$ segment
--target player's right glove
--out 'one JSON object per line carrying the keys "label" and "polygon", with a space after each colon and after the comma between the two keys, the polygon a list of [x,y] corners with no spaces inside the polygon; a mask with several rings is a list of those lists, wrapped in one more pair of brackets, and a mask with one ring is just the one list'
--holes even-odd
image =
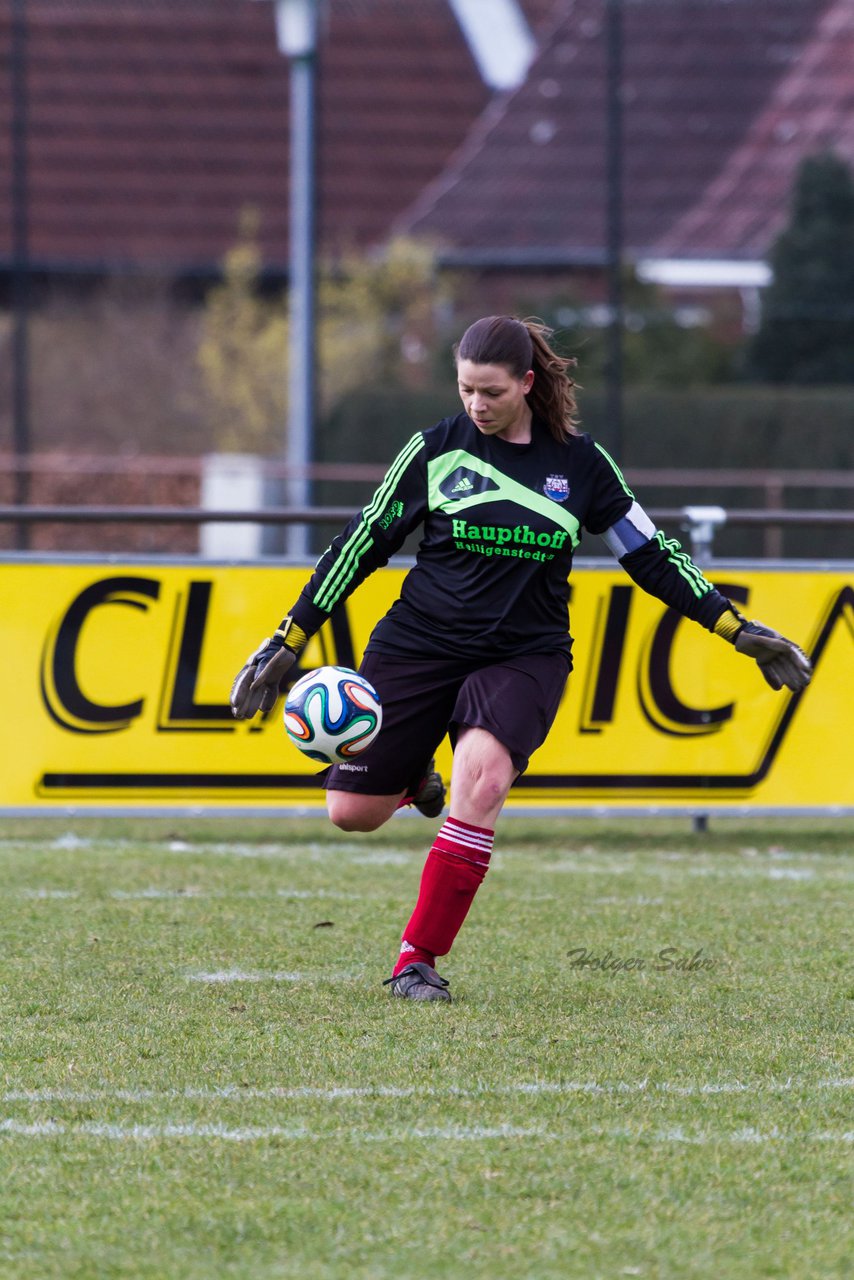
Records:
{"label": "player's right glove", "polygon": [[249,657],[232,684],[230,699],[233,716],[238,719],[250,719],[259,711],[266,713],[272,710],[278,698],[285,678],[297,659],[298,654],[307,641],[306,634],[294,623],[292,618],[286,617],[271,639],[265,639]]}
{"label": "player's right glove", "polygon": [[714,630],[735,645],[736,651],[755,660],[768,684],[777,692],[784,686],[797,693],[807,686],[811,679],[812,667],[808,658],[798,646],[775,631],[756,621],[748,621],[731,605],[732,614],[727,611],[718,621]]}

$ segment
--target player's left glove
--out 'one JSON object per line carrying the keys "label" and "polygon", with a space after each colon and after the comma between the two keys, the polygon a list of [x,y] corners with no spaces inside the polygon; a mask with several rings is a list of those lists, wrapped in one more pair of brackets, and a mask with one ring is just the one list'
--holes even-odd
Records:
{"label": "player's left glove", "polygon": [[735,641],[736,651],[755,659],[766,681],[773,689],[778,690],[784,686],[795,692],[802,690],[811,681],[812,667],[807,657],[799,647],[773,630],[755,621],[745,621]]}
{"label": "player's left glove", "polygon": [[776,691],[785,686],[794,692],[798,692],[807,686],[811,679],[812,667],[808,658],[798,646],[775,631],[756,621],[748,621],[733,607],[731,614],[727,611],[718,621],[714,630],[735,645],[736,651],[754,659],[768,684]]}
{"label": "player's left glove", "polygon": [[250,719],[259,711],[266,713],[272,710],[279,696],[284,679],[296,661],[299,652],[308,640],[305,633],[287,616],[272,637],[264,640],[258,648],[249,657],[232,684],[230,699],[233,716],[238,719]]}

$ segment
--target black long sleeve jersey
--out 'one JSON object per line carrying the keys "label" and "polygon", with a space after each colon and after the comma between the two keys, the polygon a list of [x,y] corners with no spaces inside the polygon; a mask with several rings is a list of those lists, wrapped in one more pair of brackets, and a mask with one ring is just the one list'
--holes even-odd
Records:
{"label": "black long sleeve jersey", "polygon": [[412,437],[398,454],[372,499],[324,552],[292,612],[295,623],[310,636],[368,575],[386,563],[413,530],[424,526],[415,564],[404,580],[400,597],[374,629],[367,649],[407,657],[441,656],[496,661],[508,655],[570,650],[568,576],[583,530],[601,535],[637,585],[710,630],[730,603],[709,583],[677,543],[658,532],[635,500],[614,460],[585,433],[557,442],[544,425],[534,421],[530,444],[516,444],[481,433],[464,412]]}

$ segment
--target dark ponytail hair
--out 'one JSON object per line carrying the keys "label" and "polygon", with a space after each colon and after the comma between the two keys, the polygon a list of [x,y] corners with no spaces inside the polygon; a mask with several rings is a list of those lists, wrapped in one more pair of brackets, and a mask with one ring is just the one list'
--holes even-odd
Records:
{"label": "dark ponytail hair", "polygon": [[515,378],[523,378],[529,369],[534,371],[534,382],[527,398],[533,415],[545,422],[553,436],[560,442],[577,433],[577,407],[575,395],[575,383],[567,370],[575,366],[575,359],[560,357],[549,344],[553,331],[544,324],[534,319],[521,320],[507,316],[489,316],[476,321],[467,329],[455,350],[456,360],[468,360],[476,364],[494,364],[506,367]]}

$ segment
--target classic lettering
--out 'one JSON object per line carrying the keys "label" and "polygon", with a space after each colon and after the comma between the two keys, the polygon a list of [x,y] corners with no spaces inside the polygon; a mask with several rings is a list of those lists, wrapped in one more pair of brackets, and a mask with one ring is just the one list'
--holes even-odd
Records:
{"label": "classic lettering", "polygon": [[[670,673],[672,668],[671,654],[677,630],[683,620],[680,614],[672,610],[667,610],[659,623],[650,646],[646,685],[640,681],[640,697],[642,709],[648,721],[661,732],[673,736],[687,736],[715,732],[734,715],[734,702],[714,707],[691,707],[679,698],[673,686]],[[718,584],[719,590],[730,599],[742,604],[747,604],[748,592],[733,584]]]}
{"label": "classic lettering", "polygon": [[162,731],[203,723],[209,728],[216,728],[220,731],[231,731],[234,725],[229,702],[225,701],[214,703],[200,703],[196,701],[196,689],[212,589],[211,581],[194,581],[190,583],[180,639],[177,650],[167,722],[157,726]]}
{"label": "classic lettering", "polygon": [[600,733],[603,726],[613,721],[620,673],[622,669],[631,603],[634,587],[620,584],[612,586],[603,623],[602,618],[603,601],[599,601],[597,618],[598,666],[591,654],[590,679],[586,693],[580,731],[584,733]]}
{"label": "classic lettering", "polygon": [[[97,701],[82,690],[78,676],[78,652],[85,623],[95,609],[107,607],[129,607],[144,613],[160,596],[160,584],[156,579],[133,576],[114,576],[90,584],[71,602],[52,637],[48,641],[43,652],[41,668],[41,690],[44,703],[52,719],[69,732],[85,734],[115,732],[125,729],[142,713],[145,699],[141,696],[116,704]],[[128,662],[129,681],[133,680],[134,664]]]}

